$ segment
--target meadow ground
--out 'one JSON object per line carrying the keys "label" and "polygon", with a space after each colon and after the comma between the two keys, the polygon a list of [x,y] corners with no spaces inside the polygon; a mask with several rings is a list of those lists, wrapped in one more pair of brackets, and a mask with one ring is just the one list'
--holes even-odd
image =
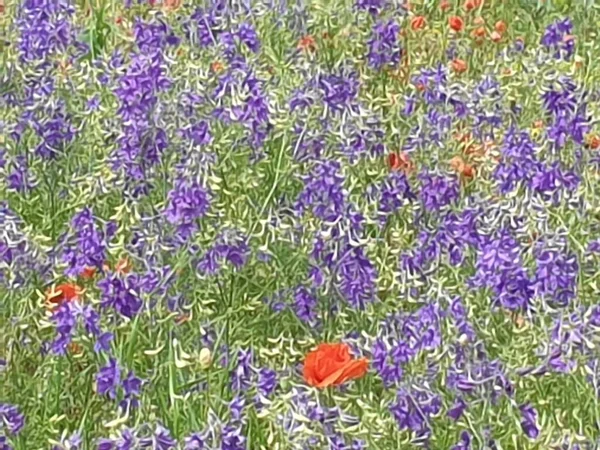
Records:
{"label": "meadow ground", "polygon": [[600,312],[598,283],[600,256],[600,9],[594,1],[480,0],[246,0],[181,1],[17,0],[0,2],[0,450],[295,449],[597,449],[600,444]]}

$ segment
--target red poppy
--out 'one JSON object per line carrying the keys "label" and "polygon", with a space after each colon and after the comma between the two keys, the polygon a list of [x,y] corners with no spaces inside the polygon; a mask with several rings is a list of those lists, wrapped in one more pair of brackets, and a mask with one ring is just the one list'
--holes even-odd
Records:
{"label": "red poppy", "polygon": [[497,21],[494,27],[495,31],[496,31],[501,34],[505,33],[507,29],[507,26],[505,22],[503,21]]}
{"label": "red poppy", "polygon": [[393,152],[388,155],[388,163],[391,170],[401,170],[406,173],[411,172],[414,166],[408,155],[404,152],[397,153]]}
{"label": "red poppy", "polygon": [[461,177],[468,178],[474,178],[474,170],[473,166],[465,162],[460,156],[456,156],[450,160],[450,165]]}
{"label": "red poppy", "polygon": [[94,277],[97,271],[95,267],[85,267],[80,274],[81,277],[85,279],[90,279]]}
{"label": "red poppy", "polygon": [[477,7],[477,3],[476,0],[466,0],[463,6],[464,9],[469,12]]}
{"label": "red poppy", "polygon": [[460,59],[457,58],[452,61],[451,66],[452,64],[452,69],[457,73],[462,73],[466,71],[468,67],[466,62],[464,60]]}
{"label": "red poppy", "polygon": [[214,61],[216,62],[211,63],[211,70],[215,73],[219,73],[223,71],[224,69],[224,67],[222,63],[218,61]]}
{"label": "red poppy", "polygon": [[464,22],[462,18],[458,16],[451,16],[448,20],[449,25],[451,29],[457,32],[460,32],[464,27]]}
{"label": "red poppy", "polygon": [[83,293],[82,287],[72,283],[65,283],[49,289],[46,293],[46,304],[49,309],[53,309],[67,302],[78,301]]}
{"label": "red poppy", "polygon": [[426,26],[427,23],[425,17],[421,16],[416,16],[411,19],[410,26],[411,24],[411,29],[415,31],[422,29]]}
{"label": "red poppy", "polygon": [[312,52],[316,50],[316,42],[313,36],[309,35],[307,35],[300,38],[298,45],[298,49],[305,51],[309,51]]}
{"label": "red poppy", "polygon": [[367,373],[369,362],[366,358],[356,359],[352,359],[348,345],[341,343],[328,344],[327,342],[319,345],[316,349],[307,354],[304,363],[303,377],[308,385],[321,388],[340,385],[349,380],[361,378]]}

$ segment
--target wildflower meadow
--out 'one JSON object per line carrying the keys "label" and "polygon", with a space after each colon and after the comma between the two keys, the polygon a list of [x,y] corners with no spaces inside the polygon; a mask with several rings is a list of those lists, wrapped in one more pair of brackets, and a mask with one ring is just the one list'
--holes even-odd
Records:
{"label": "wildflower meadow", "polygon": [[420,450],[600,450],[600,3],[585,0],[0,0],[0,450],[217,450]]}

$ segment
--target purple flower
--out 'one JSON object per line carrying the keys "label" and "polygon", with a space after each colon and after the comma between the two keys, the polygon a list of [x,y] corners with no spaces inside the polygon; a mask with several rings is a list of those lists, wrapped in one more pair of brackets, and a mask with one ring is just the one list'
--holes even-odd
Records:
{"label": "purple flower", "polygon": [[296,202],[295,208],[299,213],[303,213],[307,210],[311,210],[314,215],[323,220],[330,221],[334,221],[341,217],[345,211],[346,201],[346,194],[344,190],[344,177],[341,171],[341,165],[338,161],[324,160],[316,162],[309,174],[302,177],[304,184],[304,189],[300,194]]}
{"label": "purple flower", "polygon": [[516,188],[521,182],[530,180],[539,163],[535,157],[535,150],[534,145],[528,133],[510,129],[504,139],[504,144],[501,150],[502,154],[502,158],[495,170],[493,176],[500,184],[500,192],[504,194],[509,192]]}
{"label": "purple flower", "polygon": [[261,368],[258,372],[257,390],[263,396],[267,397],[274,392],[278,385],[277,374],[275,371],[269,368]]}
{"label": "purple flower", "polygon": [[229,408],[232,420],[237,422],[241,421],[244,409],[246,405],[245,402],[245,397],[241,395],[236,395],[233,399],[229,404]]}
{"label": "purple flower", "polygon": [[183,239],[187,239],[193,233],[197,230],[197,221],[206,215],[210,206],[210,195],[208,191],[197,182],[190,182],[179,178],[172,190],[168,193],[168,202],[165,211],[165,216],[169,222],[178,226],[178,232]]}
{"label": "purple flower", "polygon": [[579,272],[579,267],[576,256],[571,253],[560,252],[556,250],[545,249],[537,253],[537,267],[535,278],[536,290],[537,294],[551,302],[563,307],[567,306],[570,301],[576,296],[577,282],[577,276]]}
{"label": "purple flower", "polygon": [[368,11],[372,15],[377,15],[380,11],[384,9],[386,0],[356,0],[355,4],[355,8],[359,10],[363,10]]}
{"label": "purple flower", "polygon": [[400,28],[398,24],[392,20],[386,22],[378,21],[373,28],[371,38],[368,42],[368,53],[367,57],[370,67],[379,70],[386,66],[395,67],[400,61],[401,51],[398,39]]}
{"label": "purple flower", "polygon": [[109,274],[103,279],[98,282],[98,286],[102,294],[101,305],[102,308],[112,307],[115,311],[123,316],[131,319],[139,313],[143,306],[143,302],[141,298],[141,281],[139,275],[130,273],[126,275],[121,275],[115,272]]}
{"label": "purple flower", "polygon": [[254,28],[251,24],[247,23],[243,23],[239,26],[237,34],[241,42],[242,42],[251,50],[257,54],[260,49],[260,41],[256,32]]}
{"label": "purple flower", "polygon": [[573,26],[571,21],[568,17],[562,20],[558,19],[547,27],[541,39],[541,44],[548,50],[554,52],[554,57],[558,59],[570,59],[574,52],[575,48],[574,36],[572,38]]}
{"label": "purple flower", "polygon": [[110,344],[114,338],[114,333],[106,332],[98,336],[94,345],[94,351],[98,353],[102,352],[110,352]]}
{"label": "purple flower", "polygon": [[61,445],[57,446],[54,446],[52,450],[81,450],[82,440],[81,435],[76,431],[74,434],[67,438],[61,440]]}
{"label": "purple flower", "polygon": [[76,8],[67,0],[23,0],[17,20],[17,26],[19,30],[19,38],[18,45],[21,63],[37,61],[49,61],[51,55],[57,53],[64,54],[74,38],[74,31],[72,27],[71,20]]}
{"label": "purple flower", "polygon": [[309,324],[314,323],[317,318],[317,312],[318,300],[315,293],[303,286],[299,286],[295,289],[294,296],[294,310],[298,318],[304,322]]}
{"label": "purple flower", "polygon": [[472,437],[468,431],[462,431],[460,435],[460,440],[457,444],[453,446],[451,450],[471,450],[472,448],[471,444],[472,442]]}
{"label": "purple flower", "polygon": [[467,404],[463,399],[459,397],[454,403],[450,409],[448,410],[447,415],[455,421],[459,420],[462,415],[467,408]]}
{"label": "purple flower", "polygon": [[166,23],[161,20],[157,20],[152,23],[145,22],[138,17],[137,16],[133,28],[133,32],[136,43],[141,53],[150,53],[162,51],[166,45],[175,46],[179,44],[180,40],[169,27]]}
{"label": "purple flower", "polygon": [[13,169],[7,174],[6,181],[8,188],[16,191],[20,193],[24,193],[33,189],[37,184],[34,175],[29,170],[27,159],[23,156],[19,155],[13,159],[10,165]]}
{"label": "purple flower", "polygon": [[171,436],[170,431],[161,425],[157,425],[151,439],[151,446],[153,450],[168,450],[175,449],[177,445],[177,441]]}
{"label": "purple flower", "polygon": [[206,449],[204,436],[199,433],[195,433],[184,439],[184,450],[201,450]]}
{"label": "purple flower", "polygon": [[423,173],[418,176],[421,182],[421,187],[419,196],[425,209],[430,212],[435,212],[457,201],[459,196],[459,190],[458,179],[455,177],[449,177],[432,173]]}
{"label": "purple flower", "polygon": [[394,171],[389,173],[380,190],[379,208],[379,213],[384,216],[387,216],[397,211],[406,204],[406,201],[414,198],[414,194],[412,193],[407,179],[404,173]]}
{"label": "purple flower", "polygon": [[252,364],[253,354],[251,350],[242,350],[240,349],[238,353],[237,365],[231,374],[232,389],[236,391],[247,390],[250,386],[253,378],[252,369]]}
{"label": "purple flower", "polygon": [[197,270],[207,275],[216,275],[221,268],[224,262],[227,262],[237,270],[241,269],[247,262],[249,254],[249,248],[243,236],[234,230],[227,230],[221,233],[215,244],[208,249],[197,264]]}
{"label": "purple flower", "polygon": [[341,112],[354,106],[354,101],[358,94],[359,82],[355,73],[348,73],[340,72],[339,74],[321,75],[318,81],[318,85],[322,95],[323,100],[330,109],[335,112]]}
{"label": "purple flower", "polygon": [[124,395],[124,399],[120,404],[121,408],[126,411],[133,408],[137,408],[139,406],[139,402],[138,397],[140,396],[142,385],[142,380],[134,375],[133,371],[129,371],[127,377],[123,380],[122,385]]}
{"label": "purple flower", "polygon": [[221,432],[221,450],[247,450],[246,439],[242,433],[242,431],[239,427],[232,425],[226,425]]}
{"label": "purple flower", "polygon": [[65,246],[62,256],[62,260],[68,264],[65,274],[69,276],[77,276],[83,272],[85,268],[95,268],[101,271],[106,260],[106,253],[108,243],[115,233],[115,224],[109,223],[103,231],[97,224],[91,208],[86,207],[79,213],[74,216],[71,222],[71,234],[67,237]]}
{"label": "purple flower", "polygon": [[424,389],[407,389],[403,388],[398,391],[396,401],[398,401],[389,408],[402,431],[406,429],[416,432],[425,436],[429,435],[431,431],[430,423],[430,419],[437,414],[438,414],[441,408],[441,401],[438,395],[432,393]]}
{"label": "purple flower", "polygon": [[9,433],[13,435],[17,435],[21,431],[25,424],[25,417],[23,413],[21,413],[18,407],[5,403],[0,403],[0,430],[6,429]]}
{"label": "purple flower", "polygon": [[60,355],[65,355],[68,346],[71,342],[75,331],[76,324],[77,324],[75,307],[69,302],[63,302],[53,313],[50,320],[56,324],[57,335],[53,341],[51,346],[54,353]]}
{"label": "purple flower", "polygon": [[190,22],[184,24],[184,30],[186,31],[187,37],[193,45],[199,45],[202,47],[209,47],[215,45],[216,41],[215,37],[219,26],[220,16],[216,8],[212,8],[208,11],[199,8],[190,16]]}
{"label": "purple flower", "polygon": [[99,395],[108,395],[111,399],[115,399],[117,394],[117,389],[120,385],[121,378],[120,377],[120,369],[115,358],[110,358],[109,363],[100,369],[96,375],[96,390]]}
{"label": "purple flower", "polygon": [[345,300],[355,309],[363,310],[367,304],[375,301],[377,288],[376,280],[378,275],[377,270],[371,261],[364,253],[363,248],[348,245],[344,250],[343,255],[337,265],[337,273],[336,282]]}
{"label": "purple flower", "polygon": [[118,113],[123,122],[122,132],[118,140],[118,147],[111,157],[114,170],[123,169],[127,177],[126,181],[132,188],[133,194],[137,195],[147,190],[146,182],[150,170],[160,162],[162,154],[168,146],[168,139],[165,130],[156,126],[154,113],[159,101],[158,94],[170,88],[172,82],[166,77],[163,65],[163,57],[160,51],[155,50],[148,53],[134,54],[131,62],[127,70],[119,79],[119,85],[115,93],[120,102]]}
{"label": "purple flower", "polygon": [[212,138],[209,125],[207,121],[199,121],[188,128],[185,132],[187,136],[195,145],[199,146],[203,146],[211,143]]}
{"label": "purple flower", "polygon": [[536,422],[537,420],[537,411],[528,403],[518,406],[521,413],[521,426],[524,433],[531,439],[536,439],[540,432],[540,430]]}

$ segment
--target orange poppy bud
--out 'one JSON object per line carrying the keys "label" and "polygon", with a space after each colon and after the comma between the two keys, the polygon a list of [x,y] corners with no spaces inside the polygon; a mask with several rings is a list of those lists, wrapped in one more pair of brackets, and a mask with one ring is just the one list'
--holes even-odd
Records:
{"label": "orange poppy bud", "polygon": [[503,21],[497,21],[494,27],[495,31],[496,31],[501,34],[505,33],[507,29],[507,26],[505,22]]}
{"label": "orange poppy bud", "polygon": [[307,384],[319,388],[341,385],[347,381],[363,377],[368,371],[369,362],[366,358],[356,359],[351,358],[349,346],[343,343],[335,344],[322,343],[316,349],[307,354],[304,363],[303,376]]}
{"label": "orange poppy bud", "polygon": [[485,24],[485,21],[480,15],[473,20],[474,25],[479,26],[481,26]]}
{"label": "orange poppy bud", "polygon": [[426,25],[427,24],[426,19],[422,16],[416,16],[411,19],[410,26],[411,24],[411,29],[415,31],[418,30],[423,29]]}
{"label": "orange poppy bud", "polygon": [[476,1],[474,0],[466,0],[463,6],[464,9],[468,12],[469,12],[476,8]]}
{"label": "orange poppy bud", "polygon": [[442,10],[444,12],[451,8],[451,4],[450,4],[449,0],[442,0],[440,3],[440,10]]}
{"label": "orange poppy bud", "polygon": [[223,71],[224,69],[224,68],[223,64],[218,61],[216,61],[211,64],[211,70],[216,73],[219,73]]}
{"label": "orange poppy bud", "polygon": [[595,135],[588,135],[586,138],[586,146],[590,148],[591,149],[596,150],[600,148],[600,138],[598,135],[594,134]]}
{"label": "orange poppy bud", "polygon": [[474,174],[474,168],[469,164],[465,163],[463,159],[459,155],[450,160],[450,166],[461,176],[465,178],[473,178]]}
{"label": "orange poppy bud", "polygon": [[467,64],[464,60],[460,59],[454,59],[451,64],[454,71],[459,74],[464,72],[468,69]]}
{"label": "orange poppy bud", "polygon": [[463,29],[464,25],[464,23],[463,19],[458,16],[453,16],[449,18],[448,22],[451,29],[457,32],[459,32]]}
{"label": "orange poppy bud", "polygon": [[163,1],[163,5],[166,9],[170,10],[174,10],[178,9],[181,5],[181,0],[165,0]]}
{"label": "orange poppy bud", "polygon": [[130,272],[132,268],[131,262],[130,262],[128,258],[125,257],[120,259],[119,260],[115,266],[115,272],[121,274],[126,274]]}
{"label": "orange poppy bud", "polygon": [[473,38],[481,38],[485,37],[486,33],[485,27],[481,26],[472,31],[472,34]]}
{"label": "orange poppy bud", "polygon": [[83,353],[83,347],[80,345],[74,342],[70,342],[68,346],[69,351],[76,355]]}
{"label": "orange poppy bud", "polygon": [[493,42],[497,43],[500,42],[502,38],[501,34],[496,31],[493,31],[490,36],[490,38]]}

